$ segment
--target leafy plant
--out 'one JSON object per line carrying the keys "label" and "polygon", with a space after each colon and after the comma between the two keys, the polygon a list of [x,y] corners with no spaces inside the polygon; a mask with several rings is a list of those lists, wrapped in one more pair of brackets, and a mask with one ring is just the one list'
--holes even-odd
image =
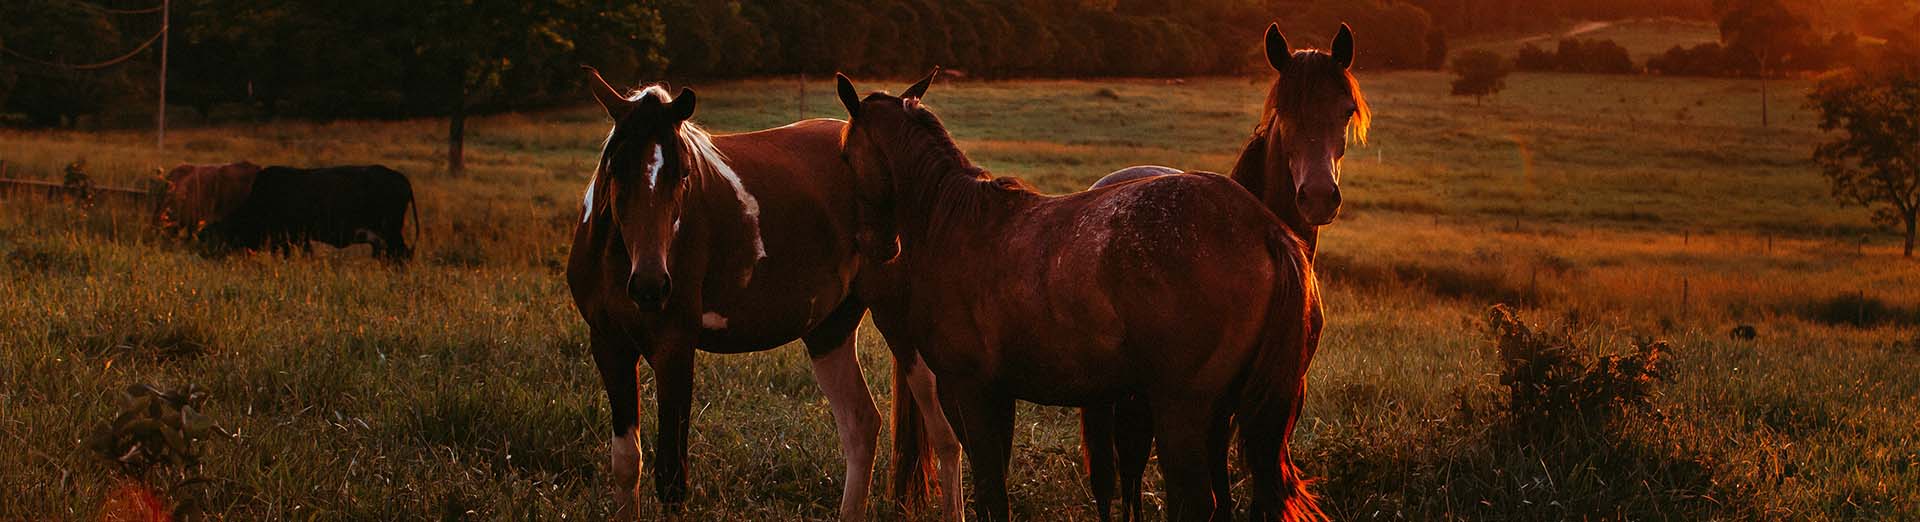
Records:
{"label": "leafy plant", "polygon": [[1670,349],[1666,342],[1649,339],[1635,341],[1633,353],[1595,356],[1590,349],[1574,341],[1568,332],[1541,332],[1523,321],[1506,305],[1496,305],[1488,311],[1488,323],[1503,364],[1500,383],[1508,388],[1511,419],[1518,425],[1540,427],[1563,427],[1570,422],[1592,425],[1613,422],[1630,410],[1652,411],[1657,385],[1670,379],[1666,362],[1670,357]]}
{"label": "leafy plant", "polygon": [[198,463],[196,442],[214,434],[225,434],[210,419],[199,413],[197,407],[205,401],[208,393],[196,386],[189,385],[179,390],[167,390],[144,384],[128,386],[121,394],[119,410],[112,421],[98,428],[90,438],[88,444],[96,453],[119,466],[122,472],[137,476],[158,465],[190,466]]}

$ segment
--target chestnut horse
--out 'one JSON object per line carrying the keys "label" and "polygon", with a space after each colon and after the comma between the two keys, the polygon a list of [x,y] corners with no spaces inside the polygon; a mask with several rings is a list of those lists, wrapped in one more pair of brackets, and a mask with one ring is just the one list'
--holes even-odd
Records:
{"label": "chestnut horse", "polygon": [[887,338],[911,341],[921,361],[938,376],[939,416],[951,421],[971,465],[977,513],[989,521],[1010,516],[1005,484],[1016,399],[1051,405],[1090,406],[1135,393],[1151,403],[1172,520],[1206,520],[1213,512],[1210,427],[1237,413],[1246,461],[1255,481],[1255,503],[1292,520],[1322,516],[1287,454],[1287,440],[1304,392],[1304,366],[1319,329],[1317,288],[1303,246],[1255,199],[1227,178],[1206,174],[1164,176],[1103,190],[1056,197],[1037,194],[1015,179],[991,177],[960,152],[938,119],[919,102],[929,77],[899,97],[876,92],[861,100],[847,77],[838,76],[838,94],[851,116],[842,145],[864,204],[897,242],[897,249],[873,248],[867,252],[897,276],[896,299],[873,304],[875,321]]}
{"label": "chestnut horse", "polygon": [[879,420],[854,352],[855,331],[865,308],[848,296],[860,261],[855,249],[854,180],[838,152],[844,121],[818,119],[751,133],[711,136],[690,121],[697,96],[688,88],[673,96],[657,85],[622,95],[591,71],[592,93],[615,123],[586,192],[581,219],[575,231],[567,273],[575,304],[590,329],[591,350],[608,396],[612,421],[611,460],[618,519],[638,517],[633,501],[642,463],[636,438],[639,410],[637,363],[644,359],[654,370],[659,423],[656,447],[655,494],[668,510],[677,510],[687,497],[686,463],[695,349],[718,353],[743,353],[773,349],[799,338],[805,342],[817,381],[830,402],[846,466],[840,512],[843,521],[864,519]]}
{"label": "chestnut horse", "polygon": [[[1276,24],[1270,24],[1265,36],[1265,50],[1270,65],[1279,73],[1269,90],[1259,123],[1229,176],[1263,201],[1306,246],[1309,259],[1316,252],[1318,228],[1331,223],[1337,216],[1341,201],[1339,186],[1342,160],[1349,135],[1364,142],[1372,115],[1355,78],[1349,73],[1355,46],[1351,29],[1343,23],[1332,43],[1330,52],[1307,49],[1292,51]],[[1108,520],[1116,472],[1119,477],[1122,520],[1141,520],[1140,486],[1151,443],[1151,414],[1141,400],[1122,400],[1115,404],[1082,409],[1083,434],[1090,485],[1101,520]],[[1089,187],[1097,189],[1144,178],[1180,172],[1163,166],[1134,166],[1113,172]],[[1223,499],[1221,512],[1231,514],[1230,479],[1222,474],[1214,483],[1216,497]]]}

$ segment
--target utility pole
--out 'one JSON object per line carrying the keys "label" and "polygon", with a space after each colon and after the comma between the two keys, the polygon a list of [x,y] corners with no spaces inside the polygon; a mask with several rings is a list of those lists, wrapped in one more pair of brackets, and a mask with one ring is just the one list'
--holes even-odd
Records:
{"label": "utility pole", "polygon": [[165,142],[165,120],[168,43],[170,32],[170,0],[163,0],[161,9],[162,21],[160,40],[158,104],[156,115],[156,147],[164,150]]}

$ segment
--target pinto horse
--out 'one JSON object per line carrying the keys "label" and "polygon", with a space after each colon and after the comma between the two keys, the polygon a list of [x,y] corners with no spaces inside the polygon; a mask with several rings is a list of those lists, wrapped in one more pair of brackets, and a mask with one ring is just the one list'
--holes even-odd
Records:
{"label": "pinto horse", "polygon": [[674,96],[658,85],[622,95],[589,68],[592,93],[615,123],[585,194],[581,218],[575,232],[566,276],[578,311],[589,326],[591,350],[611,405],[612,435],[610,445],[617,519],[637,518],[634,499],[642,462],[636,438],[639,410],[637,363],[644,359],[655,372],[659,427],[656,444],[656,496],[671,511],[682,506],[687,495],[686,463],[695,349],[718,353],[744,353],[773,349],[799,338],[805,342],[818,383],[830,402],[847,469],[840,511],[843,520],[863,520],[880,420],[855,355],[855,330],[866,308],[849,296],[860,261],[855,249],[854,179],[837,152],[845,121],[818,119],[751,133],[711,136],[690,121],[697,97],[689,88]]}
{"label": "pinto horse", "polygon": [[1205,520],[1213,513],[1211,428],[1230,413],[1240,418],[1243,452],[1255,481],[1255,503],[1292,520],[1322,516],[1287,454],[1287,440],[1304,392],[1304,366],[1320,327],[1317,289],[1303,246],[1258,201],[1227,178],[1209,174],[1173,175],[1067,196],[1044,196],[1009,178],[994,178],[968,160],[920,97],[932,76],[897,97],[878,92],[861,99],[843,74],[837,92],[852,117],[842,142],[862,200],[893,241],[875,241],[867,253],[897,275],[895,299],[873,303],[875,322],[889,340],[906,339],[938,380],[939,415],[951,421],[971,465],[977,513],[986,520],[1008,520],[1006,481],[1016,400],[1074,407],[1108,403],[1125,394],[1139,394],[1157,411],[1153,426],[1169,491],[1169,520]]}
{"label": "pinto horse", "polygon": [[[1351,29],[1343,23],[1328,52],[1311,49],[1292,50],[1276,24],[1270,24],[1265,36],[1265,51],[1270,65],[1279,74],[1269,89],[1259,122],[1229,176],[1264,202],[1306,246],[1310,259],[1317,248],[1318,228],[1336,220],[1341,202],[1339,186],[1341,163],[1349,135],[1364,142],[1372,115],[1359,86],[1349,71],[1353,59],[1354,41]],[[1122,520],[1141,520],[1141,481],[1151,445],[1151,411],[1138,399],[1082,409],[1083,436],[1091,488],[1101,520],[1109,520],[1115,477],[1119,478]],[[1090,190],[1180,171],[1164,166],[1133,166],[1113,172],[1091,185]],[[1221,474],[1213,485],[1223,514],[1231,514],[1230,478]]]}

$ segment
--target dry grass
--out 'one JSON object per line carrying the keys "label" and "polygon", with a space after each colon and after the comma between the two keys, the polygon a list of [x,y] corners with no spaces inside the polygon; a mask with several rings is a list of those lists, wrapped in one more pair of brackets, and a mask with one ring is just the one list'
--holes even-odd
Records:
{"label": "dry grass", "polygon": [[[1314,367],[1298,454],[1339,519],[1876,519],[1920,517],[1920,380],[1914,311],[1920,307],[1920,263],[1902,260],[1862,211],[1834,206],[1806,158],[1812,120],[1793,102],[1775,102],[1776,127],[1758,130],[1755,86],[1736,81],[1522,74],[1486,106],[1446,97],[1442,75],[1419,73],[1361,74],[1379,115],[1372,145],[1354,149],[1345,167],[1349,210],[1321,239],[1330,324]],[[197,443],[199,463],[177,473],[210,478],[189,494],[198,507],[229,519],[599,518],[605,515],[605,404],[559,272],[579,192],[605,128],[592,108],[482,118],[472,123],[468,177],[450,179],[436,167],[444,146],[440,121],[285,123],[176,130],[169,151],[155,151],[141,132],[0,132],[0,155],[15,176],[46,177],[81,157],[103,184],[125,185],[177,161],[312,165],[384,162],[413,176],[427,234],[417,263],[399,270],[368,259],[364,248],[286,259],[260,255],[207,259],[147,232],[139,216],[15,200],[0,202],[0,453],[0,519],[93,519],[123,491],[119,470],[86,447],[87,436],[116,417],[119,392],[134,384],[204,388],[203,415],[234,435]],[[979,162],[1058,193],[1135,162],[1224,170],[1250,130],[1263,86],[1240,79],[1196,79],[1178,87],[1150,81],[1044,81],[936,86],[930,100]],[[820,519],[832,516],[840,466],[829,414],[798,349],[701,359],[694,421],[691,519]],[[1502,411],[1501,362],[1481,320],[1489,303],[1517,304],[1530,322],[1560,326],[1597,356],[1630,351],[1636,335],[1669,340],[1673,382],[1657,387],[1650,403],[1662,416],[1630,416],[1602,437],[1527,438],[1492,427]],[[1093,515],[1079,476],[1076,422],[1068,409],[1023,407],[1012,480],[1016,511],[1031,520],[1088,520]],[[781,125],[798,117],[791,82],[703,85],[700,120],[721,131]],[[859,344],[875,390],[888,385],[883,343],[867,328]],[[808,116],[839,116],[829,83],[808,85]],[[1728,340],[1734,324],[1756,325],[1757,341]],[[1845,318],[1848,305],[1876,316],[1858,327]]]}

